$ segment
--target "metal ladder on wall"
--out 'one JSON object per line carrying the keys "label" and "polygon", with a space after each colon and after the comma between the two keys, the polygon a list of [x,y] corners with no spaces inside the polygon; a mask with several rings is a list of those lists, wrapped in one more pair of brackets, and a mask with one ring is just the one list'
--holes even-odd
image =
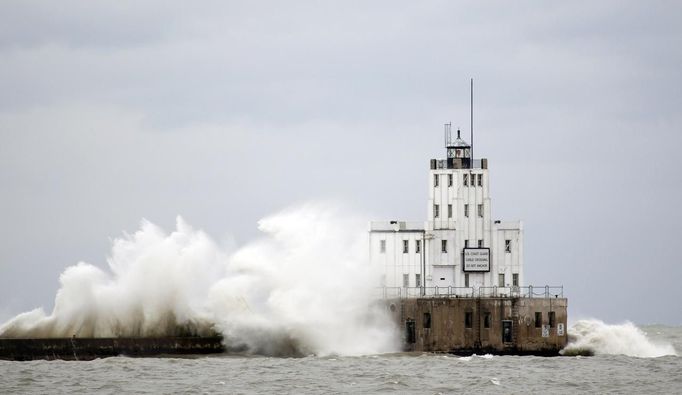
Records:
{"label": "metal ladder on wall", "polygon": [[481,317],[481,301],[480,297],[476,299],[476,319],[474,324],[475,328],[475,339],[474,348],[478,349],[482,347],[481,338],[481,324],[482,326]]}
{"label": "metal ladder on wall", "polygon": [[519,298],[512,298],[511,302],[512,304],[511,317],[512,315],[512,340],[515,347],[518,343],[517,341],[518,339],[518,332],[521,326],[519,315],[519,304],[518,306]]}

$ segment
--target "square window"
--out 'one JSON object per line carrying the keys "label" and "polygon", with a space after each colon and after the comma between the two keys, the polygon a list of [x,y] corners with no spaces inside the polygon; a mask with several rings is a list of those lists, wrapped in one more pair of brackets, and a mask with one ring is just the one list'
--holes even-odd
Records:
{"label": "square window", "polygon": [[409,251],[409,240],[403,240],[403,253],[408,253]]}
{"label": "square window", "polygon": [[507,253],[511,253],[511,240],[507,239],[506,241],[505,239],[505,252]]}
{"label": "square window", "polygon": [[452,218],[452,204],[448,204],[448,218]]}
{"label": "square window", "polygon": [[448,186],[451,187],[453,186],[453,176],[452,174],[448,174]]}
{"label": "square window", "polygon": [[380,253],[385,253],[386,251],[386,240],[380,240]]}
{"label": "square window", "polygon": [[442,240],[441,243],[441,252],[443,253],[447,253],[447,240]]}
{"label": "square window", "polygon": [[434,174],[434,187],[438,187],[439,185],[439,176],[438,174]]}
{"label": "square window", "polygon": [[440,205],[436,204],[434,206],[434,218],[438,218],[439,216],[439,206]]}
{"label": "square window", "polygon": [[420,253],[421,251],[421,240],[416,240],[415,243],[415,251],[416,253]]}

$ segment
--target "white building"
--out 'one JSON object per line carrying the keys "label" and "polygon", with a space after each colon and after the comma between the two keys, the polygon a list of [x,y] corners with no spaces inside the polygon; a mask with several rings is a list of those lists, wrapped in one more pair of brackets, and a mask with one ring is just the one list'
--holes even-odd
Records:
{"label": "white building", "polygon": [[381,265],[384,269],[383,283],[384,291],[395,295],[410,296],[441,294],[468,296],[513,295],[523,284],[523,231],[521,221],[493,221],[489,191],[488,159],[474,160],[471,156],[471,146],[461,138],[459,129],[455,140],[450,138],[450,125],[446,124],[445,142],[447,159],[430,161],[429,182],[429,197],[427,207],[427,221],[421,222],[391,221],[370,223],[370,261],[372,265]]}

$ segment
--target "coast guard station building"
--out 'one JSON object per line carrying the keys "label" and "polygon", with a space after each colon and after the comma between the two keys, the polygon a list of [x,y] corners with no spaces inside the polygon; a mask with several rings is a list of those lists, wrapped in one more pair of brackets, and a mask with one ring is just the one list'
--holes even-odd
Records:
{"label": "coast guard station building", "polygon": [[450,124],[445,124],[446,159],[431,159],[428,179],[429,197],[427,205],[427,220],[422,222],[396,221],[370,222],[370,263],[383,267],[382,286],[385,292],[403,296],[449,295],[458,296],[514,296],[523,284],[523,230],[521,221],[502,221],[493,218],[489,188],[488,159],[473,160],[471,145],[462,139],[458,129],[456,138],[452,139]]}

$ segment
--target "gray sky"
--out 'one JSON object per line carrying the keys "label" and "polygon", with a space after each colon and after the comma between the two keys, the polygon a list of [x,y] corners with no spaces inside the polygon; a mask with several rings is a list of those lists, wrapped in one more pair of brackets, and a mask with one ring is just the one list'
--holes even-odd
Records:
{"label": "gray sky", "polygon": [[439,1],[405,2],[205,2],[195,8],[184,2],[2,1],[0,11],[0,321],[38,305],[51,309],[60,271],[81,260],[104,266],[112,238],[136,230],[142,217],[171,230],[177,214],[222,242],[232,237],[240,244],[257,235],[256,220],[287,206],[312,199],[338,199],[371,219],[426,219],[428,159],[443,156],[442,123],[469,128],[469,77],[476,79],[476,156],[490,158],[493,217],[525,220],[526,282],[564,284],[572,319],[591,316],[609,321],[682,324],[681,256],[677,245],[682,219],[682,160],[677,151],[682,144],[682,4],[678,2],[461,2]]}

